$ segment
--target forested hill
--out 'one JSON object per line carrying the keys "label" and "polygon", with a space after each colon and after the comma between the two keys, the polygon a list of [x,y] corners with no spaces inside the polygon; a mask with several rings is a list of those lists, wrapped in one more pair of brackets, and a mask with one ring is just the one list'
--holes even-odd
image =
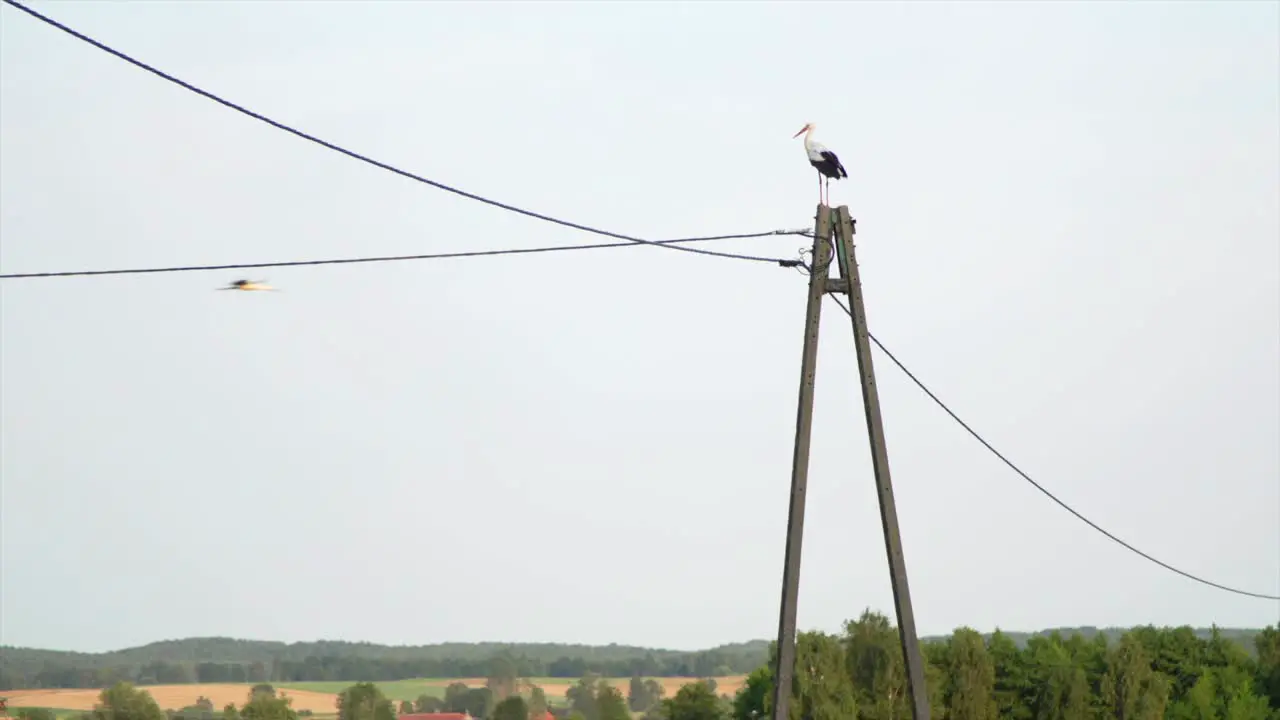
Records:
{"label": "forested hill", "polygon": [[372,660],[487,660],[502,652],[548,662],[564,657],[606,661],[623,661],[650,656],[665,658],[712,652],[728,655],[747,655],[760,656],[768,650],[768,642],[763,640],[726,645],[704,651],[680,651],[611,644],[601,646],[549,643],[503,643],[499,642],[449,643],[415,646],[391,646],[363,642],[327,641],[289,643],[214,637],[159,641],[142,646],[101,653],[84,653],[1,646],[5,660],[21,661],[34,660],[65,664],[82,664],[91,666],[140,665],[152,662],[187,663],[268,663],[278,660],[304,660],[310,657],[362,658]]}
{"label": "forested hill", "polygon": [[158,642],[139,647],[103,653],[78,653],[0,646],[0,689],[66,687],[104,687],[122,679],[144,684],[166,684],[228,682],[381,681],[428,677],[459,678],[488,676],[494,658],[504,655],[512,659],[520,676],[577,678],[591,671],[609,676],[708,677],[747,673],[765,662],[770,645],[765,641],[732,644],[701,651],[679,651],[616,645],[598,646],[545,643],[450,643],[420,646],[393,646],[340,641],[291,643],[215,638],[193,638]]}
{"label": "forested hill", "polygon": [[[589,671],[615,677],[630,675],[696,677],[721,676],[748,673],[767,662],[771,642],[762,639],[697,651],[680,651],[617,645],[597,646],[548,643],[452,643],[418,646],[394,646],[338,641],[287,643],[214,637],[163,641],[107,653],[79,653],[0,646],[0,689],[48,687],[102,687],[124,678],[144,684],[171,684],[203,682],[385,681],[419,677],[485,677],[495,656],[504,655],[513,660],[521,676],[578,678]],[[1034,633],[1004,632],[1021,648],[1030,637],[1059,633],[1065,638],[1078,633],[1088,640],[1100,633],[1115,642],[1127,629],[1082,627],[1047,630]],[[1219,629],[1219,634],[1251,650],[1256,629]],[[1198,637],[1209,638],[1212,629],[1194,629]],[[925,643],[946,640],[926,637]]]}

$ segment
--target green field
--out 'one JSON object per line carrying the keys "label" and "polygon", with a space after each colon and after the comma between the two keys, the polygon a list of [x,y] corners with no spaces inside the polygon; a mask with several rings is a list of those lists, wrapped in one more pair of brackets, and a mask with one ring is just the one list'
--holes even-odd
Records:
{"label": "green field", "polygon": [[[62,720],[65,718],[77,717],[85,713],[84,711],[61,708],[39,708],[38,709],[45,710],[52,712],[58,720]],[[11,717],[16,717],[19,712],[24,709],[37,709],[36,708],[12,707],[7,710]]]}
{"label": "green field", "polygon": [[[387,698],[398,701],[408,700],[413,701],[423,694],[438,697],[443,697],[447,686],[457,679],[440,679],[426,678],[379,682],[375,683]],[[291,689],[327,693],[339,694],[355,683],[351,681],[320,681],[316,682],[277,683],[273,686],[280,690],[287,690]]]}
{"label": "green field", "polygon": [[[393,681],[382,681],[374,683],[388,699],[395,701],[414,701],[422,695],[444,698],[446,687],[462,679],[456,678],[422,678]],[[295,690],[339,694],[351,686],[354,681],[316,681],[312,682],[280,683],[272,684],[279,690]],[[558,706],[566,704],[567,700],[564,696],[564,690],[577,680],[567,678],[540,677],[527,680],[547,690],[549,704]],[[629,681],[628,677],[619,682]]]}

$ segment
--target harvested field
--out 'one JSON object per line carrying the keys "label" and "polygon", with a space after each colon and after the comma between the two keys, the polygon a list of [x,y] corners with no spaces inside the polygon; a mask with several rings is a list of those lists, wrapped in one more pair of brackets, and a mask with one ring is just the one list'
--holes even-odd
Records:
{"label": "harvested field", "polygon": [[[149,686],[142,688],[153,696],[162,709],[178,709],[192,705],[202,696],[208,698],[219,709],[229,703],[244,704],[252,684],[192,684],[180,685]],[[101,689],[44,689],[40,690],[15,690],[5,692],[9,707],[40,707],[82,711],[91,710],[98,700]],[[309,710],[318,715],[335,713],[336,694],[332,690],[354,683],[297,683],[276,685],[280,694],[290,697],[296,710]],[[380,683],[391,698],[412,700],[420,694],[443,695],[443,689],[450,683],[461,682],[473,687],[483,687],[486,682],[486,678],[430,678]],[[551,699],[563,701],[567,690],[577,682],[566,678],[532,678],[532,682],[542,688]],[[716,678],[718,694],[734,695],[746,680],[744,675]],[[684,684],[695,682],[699,678],[655,678],[664,690],[664,697],[672,697]],[[629,689],[630,678],[612,678],[608,681],[625,695]],[[320,686],[315,689],[306,689],[308,685]]]}
{"label": "harvested field", "polygon": [[[150,686],[142,688],[153,696],[162,709],[178,709],[192,705],[202,696],[208,698],[218,709],[229,703],[244,704],[252,684],[193,684],[184,685]],[[71,710],[92,710],[98,699],[101,689],[50,689],[46,690],[17,690],[4,692],[9,707],[36,707],[59,708]],[[336,695],[303,690],[281,690],[293,700],[293,707],[298,710],[309,710],[318,714],[331,714],[335,712]]]}

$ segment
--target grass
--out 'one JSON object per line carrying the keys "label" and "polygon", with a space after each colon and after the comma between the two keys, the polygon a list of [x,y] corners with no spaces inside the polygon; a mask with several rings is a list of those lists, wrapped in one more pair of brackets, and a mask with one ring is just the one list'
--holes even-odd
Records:
{"label": "grass", "polygon": [[[387,698],[396,702],[413,701],[423,694],[443,699],[446,689],[451,683],[466,681],[473,687],[482,685],[484,681],[480,678],[422,678],[394,681],[374,682]],[[547,691],[548,701],[551,705],[562,706],[568,703],[564,694],[565,690],[579,681],[575,678],[534,677],[527,680]],[[351,681],[282,683],[273,685],[279,690],[294,690],[339,694],[355,683]],[[741,681],[739,675],[732,678],[720,678],[722,687],[718,692],[735,691],[737,686],[732,680]],[[630,678],[607,678],[625,693]],[[668,687],[666,697],[674,695],[674,687]],[[692,679],[680,679],[683,683]],[[664,678],[656,678],[662,683]]]}
{"label": "grass", "polygon": [[[423,694],[443,699],[447,685],[464,680],[459,678],[423,678],[380,682],[374,683],[388,699],[398,702],[403,701],[414,701]],[[272,685],[279,691],[295,690],[339,694],[355,683],[351,681],[315,681],[281,684],[277,683]],[[564,678],[530,678],[535,685],[551,688],[548,699],[551,704],[558,705],[566,703],[562,689],[577,681]],[[471,678],[474,687],[475,678]]]}
{"label": "grass", "polygon": [[83,710],[79,710],[60,708],[12,707],[8,709],[9,717],[16,717],[21,710],[28,709],[37,709],[46,710],[53,713],[58,720],[71,717],[76,717],[85,713]]}
{"label": "grass", "polygon": [[[426,678],[379,682],[374,683],[388,699],[399,701],[407,700],[413,701],[423,694],[443,698],[446,686],[457,679],[438,679]],[[325,693],[340,694],[355,683],[351,681],[318,681],[281,684],[272,684],[278,690],[301,690]]]}
{"label": "grass", "polygon": [[[395,681],[378,681],[374,683],[388,699],[399,701],[406,700],[412,701],[424,694],[443,698],[445,690],[451,683],[469,681],[472,686],[484,681],[479,678],[420,678]],[[290,683],[272,683],[279,690],[295,690],[339,694],[354,684],[354,681],[310,681]],[[572,686],[579,681],[575,678],[536,677],[527,679],[534,684],[542,687],[561,688]],[[631,678],[611,678],[616,683],[627,683]]]}

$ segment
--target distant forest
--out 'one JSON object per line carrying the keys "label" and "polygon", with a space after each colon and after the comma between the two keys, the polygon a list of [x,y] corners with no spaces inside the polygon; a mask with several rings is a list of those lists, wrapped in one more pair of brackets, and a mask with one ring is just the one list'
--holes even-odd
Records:
{"label": "distant forest", "polygon": [[[414,678],[462,678],[487,676],[496,656],[513,659],[520,677],[580,678],[589,673],[610,677],[718,677],[750,673],[769,661],[770,642],[759,640],[690,652],[615,645],[604,646],[503,643],[453,643],[419,646],[389,646],[338,641],[287,643],[223,638],[194,638],[165,641],[107,653],[83,653],[0,646],[0,690],[47,688],[102,688],[124,680],[143,685],[197,683],[234,683],[330,681],[389,681]],[[1051,629],[1033,633],[1004,632],[1021,649],[1030,638],[1078,634],[1088,641],[1101,634],[1114,643],[1128,629],[1079,627]],[[1217,629],[1220,636],[1252,650],[1256,629]],[[1211,629],[1194,629],[1196,637],[1209,638]],[[924,643],[945,642],[947,638],[921,638]]]}

